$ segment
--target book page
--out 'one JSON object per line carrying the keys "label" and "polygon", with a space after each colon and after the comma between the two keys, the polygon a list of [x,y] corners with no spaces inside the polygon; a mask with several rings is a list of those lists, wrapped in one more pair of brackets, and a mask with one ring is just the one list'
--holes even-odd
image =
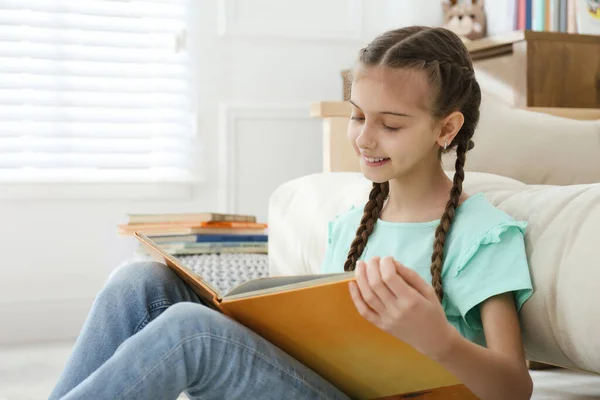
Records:
{"label": "book page", "polygon": [[252,280],[239,285],[227,293],[223,298],[228,300],[238,298],[249,297],[264,294],[300,288],[322,283],[327,283],[350,278],[354,276],[354,271],[351,272],[326,274],[287,276],[262,278]]}

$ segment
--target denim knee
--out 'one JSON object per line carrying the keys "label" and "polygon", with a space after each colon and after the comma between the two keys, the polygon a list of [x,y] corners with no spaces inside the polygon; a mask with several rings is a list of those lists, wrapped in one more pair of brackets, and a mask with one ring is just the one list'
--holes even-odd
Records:
{"label": "denim knee", "polygon": [[146,261],[127,264],[117,268],[110,276],[102,289],[98,295],[97,300],[108,302],[108,304],[117,305],[124,301],[129,301],[136,297],[145,298],[148,293],[160,288],[169,286],[173,279],[173,274],[168,267],[163,264],[156,262],[147,262]]}
{"label": "denim knee", "polygon": [[180,331],[184,336],[193,335],[204,332],[218,332],[234,322],[219,312],[198,303],[186,302],[180,302],[169,307],[161,316],[161,322],[167,329],[174,328]]}
{"label": "denim knee", "polygon": [[110,288],[117,287],[124,290],[149,286],[154,287],[161,284],[166,283],[173,279],[173,274],[167,266],[159,262],[147,261],[141,261],[127,264],[117,268],[110,276],[105,286]]}

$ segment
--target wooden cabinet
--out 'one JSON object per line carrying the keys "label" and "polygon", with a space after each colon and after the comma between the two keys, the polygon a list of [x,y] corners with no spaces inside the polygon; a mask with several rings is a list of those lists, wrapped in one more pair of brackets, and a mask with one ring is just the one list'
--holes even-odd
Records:
{"label": "wooden cabinet", "polygon": [[596,36],[541,32],[525,32],[525,40],[513,43],[513,56],[515,60],[515,102],[517,106],[542,107],[600,108],[600,36]]}
{"label": "wooden cabinet", "polygon": [[600,36],[545,32],[524,31],[526,32],[516,32],[503,38],[490,38],[467,45],[470,50],[476,72],[484,76],[482,84],[494,79],[506,85],[512,90],[512,105],[519,107],[557,107],[580,108],[600,108]]}

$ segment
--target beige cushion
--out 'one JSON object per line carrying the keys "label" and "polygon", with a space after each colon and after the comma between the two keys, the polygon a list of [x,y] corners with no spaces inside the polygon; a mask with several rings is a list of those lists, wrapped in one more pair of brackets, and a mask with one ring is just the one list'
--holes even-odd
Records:
{"label": "beige cushion", "polygon": [[[528,221],[529,225],[526,232],[526,245],[535,291],[534,295],[524,305],[521,316],[525,347],[528,359],[596,372],[600,373],[600,298],[597,294],[600,283],[600,185],[548,186],[532,186],[507,178],[488,174],[471,172],[466,174],[465,191],[471,194],[483,191],[492,203],[516,218]],[[318,272],[325,250],[328,221],[338,214],[348,210],[352,205],[362,205],[366,200],[371,184],[359,173],[322,173],[300,178],[280,186],[271,196],[269,214],[269,242],[270,273],[274,275],[305,274]]]}
{"label": "beige cushion", "polygon": [[[600,120],[592,121],[581,121],[513,108],[489,95],[484,95],[482,99],[480,122],[474,136],[475,148],[468,153],[465,169],[469,171],[485,172],[505,176],[530,184],[546,184],[563,185],[600,182]],[[454,156],[444,158],[445,169],[453,169]]]}

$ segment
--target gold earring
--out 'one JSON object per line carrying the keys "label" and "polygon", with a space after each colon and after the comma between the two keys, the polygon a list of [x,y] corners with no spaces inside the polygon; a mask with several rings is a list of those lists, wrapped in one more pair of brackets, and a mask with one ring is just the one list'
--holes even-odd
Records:
{"label": "gold earring", "polygon": [[448,149],[447,148],[447,141],[445,141],[444,144],[444,150]]}

